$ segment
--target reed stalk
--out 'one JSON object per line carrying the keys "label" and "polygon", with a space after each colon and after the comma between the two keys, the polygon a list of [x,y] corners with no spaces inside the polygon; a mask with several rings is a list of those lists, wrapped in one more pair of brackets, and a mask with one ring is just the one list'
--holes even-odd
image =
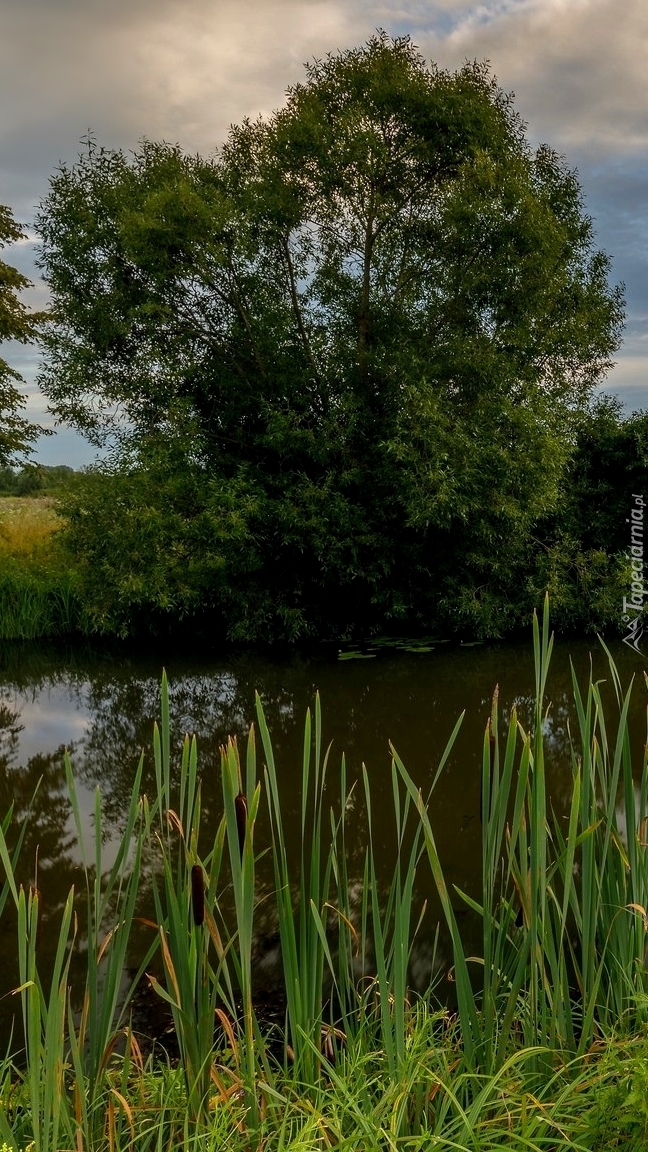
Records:
{"label": "reed stalk", "polygon": [[[161,858],[162,884],[153,876],[153,894],[165,979],[164,987],[153,975],[149,977],[153,987],[170,1007],[186,1082],[188,1113],[197,1121],[206,1121],[214,1055],[214,1030],[219,997],[233,993],[226,974],[223,979],[223,949],[210,909],[219,882],[226,823],[221,821],[205,861],[199,855],[201,800],[196,739],[185,738],[182,750],[176,804],[171,781],[171,748],[168,682],[164,673],[161,688],[161,726],[154,729],[154,755],[156,795],[151,811],[150,828],[156,828],[151,850]],[[214,943],[217,953],[216,969],[211,965],[210,942]]]}
{"label": "reed stalk", "polygon": [[[262,786],[255,783],[253,752],[248,753],[245,793],[237,747],[231,739],[221,755],[221,773],[227,837],[237,931],[237,972],[243,1003],[242,1056],[242,1073],[248,1121],[251,1131],[257,1131],[259,1122],[259,1108],[257,1081],[263,1056],[253,1003],[252,954],[254,939],[255,884],[254,833]],[[254,750],[253,737],[251,733],[248,748]]]}
{"label": "reed stalk", "polygon": [[265,789],[270,819],[276,905],[287,1007],[287,1036],[297,1071],[309,1084],[317,1080],[317,1052],[321,1051],[323,1014],[326,997],[324,982],[325,965],[332,963],[326,932],[332,863],[332,853],[324,838],[324,807],[328,754],[322,755],[322,724],[319,697],[315,700],[315,723],[313,728],[310,708],[305,719],[302,759],[299,841],[299,866],[296,877],[291,873],[278,776],[272,744],[259,695],[256,699],[257,716],[265,759]]}
{"label": "reed stalk", "polygon": [[75,1126],[65,1080],[66,1066],[66,1029],[69,998],[68,981],[73,935],[73,918],[74,889],[70,889],[62,914],[49,991],[45,991],[38,969],[37,954],[40,897],[37,888],[18,890],[18,952],[20,985],[17,990],[21,1000],[26,1071],[25,1080],[31,1120],[31,1137],[35,1152],[59,1152],[60,1142],[74,1140]]}
{"label": "reed stalk", "polygon": [[94,853],[89,854],[70,760],[67,752],[64,759],[67,784],[85,881],[86,980],[80,1017],[75,1021],[70,1005],[68,1031],[69,1057],[74,1076],[75,1113],[83,1132],[96,1138],[105,1126],[105,1096],[106,1078],[114,1051],[123,1035],[132,1043],[128,1030],[128,1015],[133,994],[157,947],[157,940],[153,940],[134,975],[125,983],[124,977],[128,967],[128,950],[141,886],[144,848],[148,832],[148,807],[140,796],[144,756],[139,761],[125,815],[125,822],[112,866],[106,871],[103,861],[104,828],[101,792],[96,788],[94,808]]}

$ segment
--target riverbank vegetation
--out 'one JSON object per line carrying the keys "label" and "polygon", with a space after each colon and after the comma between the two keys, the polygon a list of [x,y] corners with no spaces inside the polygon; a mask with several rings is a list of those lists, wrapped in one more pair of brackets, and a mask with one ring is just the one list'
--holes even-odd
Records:
{"label": "riverbank vegetation", "polygon": [[[482,874],[478,892],[448,888],[436,846],[434,791],[461,722],[459,718],[432,778],[422,791],[392,748],[393,826],[391,881],[379,888],[377,862],[389,849],[372,841],[371,781],[365,769],[356,782],[326,750],[319,701],[305,723],[301,795],[286,797],[260,701],[245,749],[230,741],[221,758],[222,813],[203,813],[197,744],[186,737],[179,761],[171,746],[167,689],[163,681],[161,723],[154,733],[155,792],[140,796],[142,766],[136,771],[119,841],[104,858],[101,793],[96,791],[93,846],[87,843],[69,761],[67,779],[83,861],[80,886],[57,911],[58,941],[45,972],[36,934],[48,893],[21,882],[19,812],[2,823],[0,914],[15,916],[19,963],[15,1028],[0,1071],[0,1138],[18,1152],[31,1143],[40,1151],[149,1148],[388,1149],[604,1149],[645,1147],[648,974],[646,966],[648,767],[630,745],[627,722],[631,686],[623,686],[611,658],[605,703],[600,683],[572,683],[578,724],[572,735],[572,790],[567,812],[555,812],[546,790],[551,761],[550,706],[544,696],[551,649],[546,607],[542,626],[534,625],[535,701],[528,731],[515,713],[501,715],[496,690],[483,742],[481,801]],[[131,1021],[137,987],[147,981],[170,1013],[171,1029],[151,1050]],[[271,1023],[260,1007],[258,937],[271,931],[278,937],[280,1019]],[[444,929],[430,938],[427,977],[417,989],[410,963],[416,938],[437,913]],[[419,900],[415,876],[428,869],[438,898],[438,912]],[[85,987],[69,989],[71,946],[85,955]],[[349,871],[349,845],[361,835],[364,847],[358,875]],[[474,917],[479,945],[468,950],[463,910]],[[286,844],[286,820],[300,827],[297,852]],[[261,861],[270,855],[272,882],[260,883]],[[137,934],[140,948],[134,965],[130,949]]]}
{"label": "riverbank vegetation", "polygon": [[54,496],[36,497],[0,497],[0,639],[32,639],[68,635],[83,629],[83,618],[73,560],[60,539],[61,519],[57,513],[58,501]]}
{"label": "riverbank vegetation", "polygon": [[[511,99],[482,64],[467,64],[454,74],[425,63],[409,39],[378,34],[364,46],[314,61],[276,114],[234,127],[216,157],[187,156],[177,146],[146,141],[132,154],[104,149],[90,138],[76,165],[59,168],[38,217],[43,272],[52,297],[40,383],[56,414],[109,453],[109,464],[66,497],[67,541],[89,630],[120,634],[209,621],[213,633],[244,641],[354,638],[389,631],[500,636],[522,626],[550,588],[557,626],[581,631],[616,626],[629,577],[624,526],[635,485],[646,469],[646,417],[624,421],[612,402],[595,399],[621,338],[623,290],[610,284],[610,257],[597,250],[576,175],[550,147],[531,148]],[[614,494],[605,509],[600,484]],[[601,480],[600,455],[611,463]]]}
{"label": "riverbank vegetation", "polygon": [[[562,633],[620,632],[622,603],[630,588],[627,520],[633,493],[642,493],[648,462],[648,416],[623,417],[615,403],[604,400],[582,420],[563,479],[559,508],[534,527],[532,537],[516,542],[520,557],[527,557],[524,572],[494,575],[494,557],[481,556],[484,583],[477,599],[461,582],[466,570],[459,564],[457,594],[435,603],[431,570],[416,571],[413,559],[408,583],[420,580],[417,608],[394,615],[368,603],[350,622],[349,608],[330,586],[328,599],[305,626],[305,592],[284,602],[279,623],[269,589],[284,597],[295,574],[282,568],[270,574],[260,550],[264,529],[256,519],[260,508],[242,490],[225,498],[219,481],[207,477],[201,468],[187,465],[181,472],[157,464],[128,470],[45,468],[38,466],[0,470],[0,573],[0,638],[19,639],[76,634],[117,635],[200,631],[232,640],[322,637],[364,639],[386,630],[411,634],[486,638],[510,630],[550,591],[556,625]],[[448,564],[452,556],[447,540],[438,561]],[[508,623],[505,627],[498,606],[505,596]],[[321,575],[319,597],[334,571]]]}

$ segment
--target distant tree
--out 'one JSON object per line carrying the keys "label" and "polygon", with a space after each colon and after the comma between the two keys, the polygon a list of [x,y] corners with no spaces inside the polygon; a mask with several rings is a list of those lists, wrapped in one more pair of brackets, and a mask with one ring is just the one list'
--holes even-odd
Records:
{"label": "distant tree", "polygon": [[[26,453],[42,430],[19,414],[26,400],[14,384],[21,379],[20,375],[0,356],[0,465],[7,465]],[[20,291],[30,286],[30,281],[10,265],[0,260],[0,342],[9,339],[27,342],[35,336],[34,317],[22,303],[17,295]],[[15,221],[9,208],[0,204],[0,249],[24,237],[24,232]]]}
{"label": "distant tree", "polygon": [[65,492],[80,477],[71,467],[64,465],[49,466],[29,462],[14,475],[14,490],[17,495],[53,494]]}
{"label": "distant tree", "polygon": [[[54,300],[42,385],[58,413],[99,444],[116,437],[123,462],[139,468],[164,458],[209,479],[208,505],[241,497],[252,554],[247,572],[221,581],[220,605],[238,635],[267,633],[274,613],[276,630],[294,633],[363,625],[388,618],[425,619],[440,608],[494,633],[529,611],[522,590],[532,528],[558,505],[561,479],[574,444],[576,421],[618,347],[623,313],[622,293],[608,285],[609,259],[595,249],[576,176],[549,147],[531,151],[512,104],[483,65],[468,64],[454,74],[426,65],[409,40],[377,35],[364,46],[308,65],[306,82],[289,89],[286,106],[271,117],[234,128],[216,160],[185,156],[173,145],[144,143],[132,157],[89,145],[76,166],[59,169],[41,209],[42,263]],[[346,621],[331,621],[333,593]]]}
{"label": "distant tree", "polygon": [[13,468],[7,465],[0,466],[0,492],[4,495],[11,495],[15,494],[17,475]]}

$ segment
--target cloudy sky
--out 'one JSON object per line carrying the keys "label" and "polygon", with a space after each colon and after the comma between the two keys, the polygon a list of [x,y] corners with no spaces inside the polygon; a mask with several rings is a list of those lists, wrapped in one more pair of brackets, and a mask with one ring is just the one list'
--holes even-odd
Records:
{"label": "cloudy sky", "polygon": [[[559,149],[579,172],[588,211],[596,221],[598,244],[612,255],[614,279],[626,284],[627,322],[624,344],[605,388],[619,395],[629,410],[648,406],[648,234],[646,229],[648,114],[648,4],[643,0],[414,0],[373,3],[368,0],[0,0],[0,198],[27,227],[58,163],[75,159],[81,138],[91,129],[100,145],[129,148],[144,136],[178,142],[187,150],[208,154],[220,145],[231,123],[281,106],[286,86],[303,78],[303,61],[364,42],[378,26],[395,36],[410,33],[424,56],[452,69],[467,59],[488,59],[502,87],[513,92],[533,143],[544,141]],[[38,445],[37,457],[46,463],[83,463],[92,460],[94,451],[69,430],[61,429]],[[34,352],[11,344],[2,352],[23,374],[29,386],[29,412],[43,424],[54,425],[32,383],[38,366]],[[32,245],[24,242],[4,257],[34,276]],[[44,285],[37,285],[30,298],[37,305],[45,300]]]}

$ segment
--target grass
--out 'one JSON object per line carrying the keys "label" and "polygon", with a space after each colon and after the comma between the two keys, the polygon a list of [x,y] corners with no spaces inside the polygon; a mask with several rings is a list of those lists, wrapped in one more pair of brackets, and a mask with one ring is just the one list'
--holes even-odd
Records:
{"label": "grass", "polygon": [[[273,1099],[260,1097],[261,1117],[252,1137],[245,1105],[222,1066],[218,1069],[219,1085],[214,1084],[204,1123],[197,1125],[189,1115],[182,1068],[161,1065],[140,1067],[131,1052],[127,1068],[115,1065],[105,1080],[101,1131],[92,1142],[74,1121],[59,1131],[58,1148],[145,1149],[180,1147],[248,1152],[249,1148],[296,1152],[336,1149],[352,1152],[438,1149],[493,1152],[498,1149],[609,1152],[615,1148],[643,1152],[648,1140],[647,1090],[648,1044],[645,1039],[603,1042],[589,1058],[557,1065],[538,1086],[526,1069],[532,1054],[519,1052],[494,1076],[475,1076],[465,1068],[459,1030],[444,1012],[426,1013],[419,1008],[408,1014],[407,1059],[398,1077],[393,1076],[370,1028],[349,1042],[338,1060],[327,1067],[317,1086],[305,1090],[291,1070],[277,1070]],[[26,1092],[15,1076],[8,1076],[1,1090],[6,1146],[21,1151],[32,1142],[33,1129]]]}
{"label": "grass", "polygon": [[[101,795],[96,796],[94,852],[85,847],[70,765],[66,775],[82,847],[85,893],[71,891],[62,913],[53,973],[41,973],[36,939],[40,893],[18,888],[15,874],[20,832],[5,818],[0,835],[0,858],[5,876],[0,906],[11,900],[17,909],[23,1027],[0,1064],[0,1139],[19,1152],[32,1141],[35,1151],[200,1148],[309,1149],[580,1149],[645,1148],[648,1137],[648,1041],[645,1036],[648,972],[644,963],[648,917],[648,769],[634,762],[627,727],[629,696],[609,658],[616,705],[604,709],[599,683],[573,684],[578,722],[572,737],[573,799],[566,819],[553,813],[545,786],[545,689],[552,647],[546,606],[542,624],[533,621],[537,700],[529,732],[514,713],[501,725],[496,692],[482,747],[482,901],[448,888],[434,838],[430,805],[393,749],[392,786],[395,846],[391,883],[378,891],[371,791],[366,771],[353,805],[344,759],[336,766],[324,744],[319,700],[304,725],[298,853],[289,852],[279,772],[260,700],[244,751],[231,741],[221,752],[222,816],[214,828],[203,827],[197,743],[186,738],[178,764],[171,753],[167,680],[162,683],[161,722],[154,732],[155,794],[140,796],[141,765],[136,774],[122,839],[110,869],[103,866]],[[452,944],[456,1012],[409,988],[408,965],[419,922],[411,903],[418,871],[430,867]],[[271,1033],[257,1016],[254,992],[254,939],[259,916],[267,921],[269,900],[281,945],[286,1025]],[[143,1053],[128,1020],[131,999],[157,951],[158,975],[148,978],[171,1012],[180,1058],[176,1064]],[[73,1014],[67,980],[69,960],[78,922],[86,924],[87,976],[81,1014]],[[143,913],[150,925],[150,950],[127,987],[123,981],[130,935]],[[360,890],[348,871],[348,849],[361,798],[367,831]],[[455,910],[461,900],[482,920],[480,954],[466,955]],[[272,857],[274,882],[271,894],[257,886],[257,859],[268,851]],[[437,779],[462,721],[458,718],[437,771]],[[262,807],[268,815],[268,832],[258,822]]]}
{"label": "grass", "polygon": [[50,538],[60,525],[56,512],[56,500],[52,497],[9,497],[0,497],[0,555],[5,554],[28,556],[35,551],[39,551],[44,544],[51,543]]}
{"label": "grass", "polygon": [[76,580],[67,556],[60,547],[57,537],[60,521],[56,513],[56,500],[51,497],[1,497],[0,502],[0,639],[14,640],[67,635],[80,628],[83,616],[76,590]]}

